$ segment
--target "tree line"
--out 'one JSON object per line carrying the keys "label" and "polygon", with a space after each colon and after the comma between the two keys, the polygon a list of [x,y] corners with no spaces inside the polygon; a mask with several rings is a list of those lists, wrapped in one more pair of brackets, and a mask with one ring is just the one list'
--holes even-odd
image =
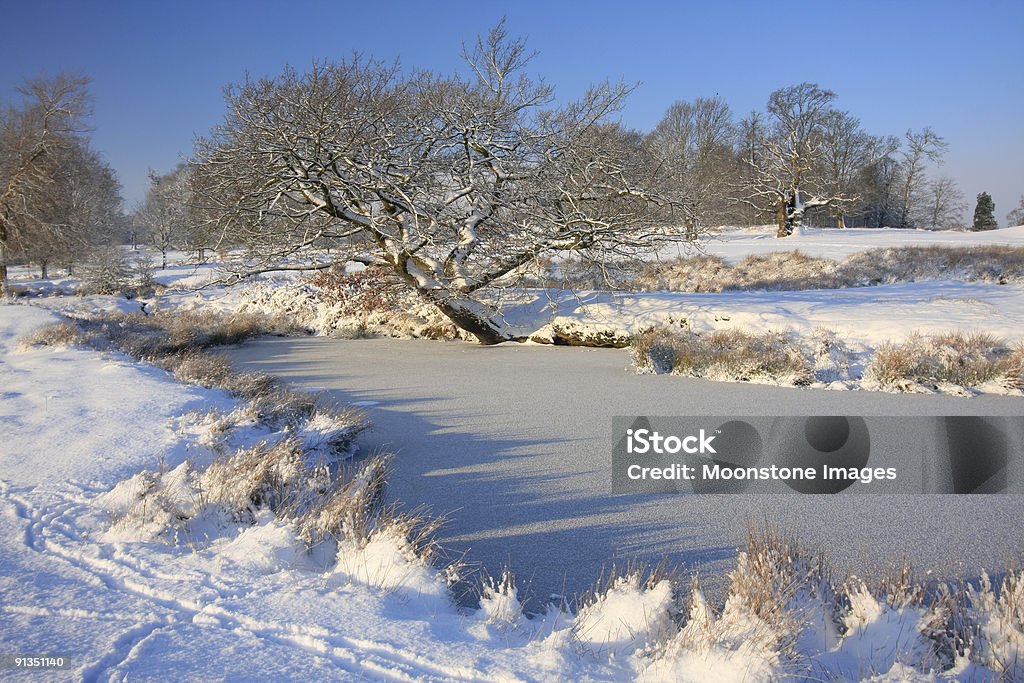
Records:
{"label": "tree line", "polygon": [[13,262],[30,262],[38,265],[44,278],[53,264],[70,270],[85,257],[91,248],[117,240],[124,223],[119,183],[114,172],[90,145],[86,123],[90,110],[87,78],[62,74],[52,79],[41,78],[30,80],[19,89],[21,102],[0,107],[0,289],[9,296],[8,265]]}

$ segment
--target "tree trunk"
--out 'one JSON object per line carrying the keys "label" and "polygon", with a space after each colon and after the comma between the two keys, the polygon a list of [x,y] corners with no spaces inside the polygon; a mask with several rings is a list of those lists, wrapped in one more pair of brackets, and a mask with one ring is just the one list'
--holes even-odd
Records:
{"label": "tree trunk", "polygon": [[420,294],[455,324],[459,328],[474,335],[482,344],[489,345],[495,344],[516,339],[501,321],[487,314],[485,306],[479,302],[469,298],[457,297],[445,291],[431,290],[419,290]]}
{"label": "tree trunk", "polygon": [[48,279],[48,264],[45,260],[40,263],[40,279]]}
{"label": "tree trunk", "polygon": [[781,238],[789,236],[790,233],[788,219],[787,202],[780,197],[776,201],[777,238]]}
{"label": "tree trunk", "polygon": [[162,259],[161,271],[162,270],[166,270],[167,266],[167,254],[166,249],[165,249],[161,251]]}
{"label": "tree trunk", "polygon": [[13,298],[13,294],[10,289],[7,260],[8,260],[7,237],[6,227],[0,221],[0,294],[7,299]]}

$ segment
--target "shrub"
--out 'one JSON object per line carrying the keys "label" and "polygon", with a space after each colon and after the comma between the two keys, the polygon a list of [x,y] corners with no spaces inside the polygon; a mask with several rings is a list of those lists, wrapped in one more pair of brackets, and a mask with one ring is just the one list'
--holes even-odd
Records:
{"label": "shrub", "polygon": [[669,372],[687,376],[734,381],[748,381],[769,380],[799,385],[811,383],[813,365],[791,333],[771,332],[755,334],[733,329],[701,333],[685,330],[679,331],[660,328],[642,333],[633,343],[633,361],[639,369],[656,372]]}
{"label": "shrub", "polygon": [[172,372],[179,380],[207,387],[224,387],[231,373],[231,365],[225,356],[195,351],[187,351],[182,353],[163,357],[154,363]]}
{"label": "shrub", "polygon": [[403,299],[410,295],[415,295],[414,291],[399,278],[392,270],[377,266],[371,266],[359,271],[347,272],[342,268],[336,266],[316,274],[310,282],[323,291],[328,301],[340,305],[340,311],[343,315],[355,317],[366,317],[373,313],[393,311],[398,312],[403,309]]}
{"label": "shrub", "polygon": [[132,267],[117,247],[109,247],[95,251],[87,262],[80,267],[82,282],[79,292],[83,294],[116,295],[134,295],[135,275]]}
{"label": "shrub", "polygon": [[86,343],[86,337],[81,328],[73,322],[59,322],[42,326],[18,341],[18,349],[24,351],[32,348],[49,346],[59,348]]}
{"label": "shrub", "polygon": [[877,349],[865,373],[865,381],[880,388],[893,390],[936,389],[939,385],[946,384],[972,388],[994,381],[1005,389],[1024,390],[1024,349],[1019,345],[1013,350],[991,335],[982,333],[966,334],[955,332],[933,336],[913,335],[904,342],[884,344]]}
{"label": "shrub", "polygon": [[677,356],[681,354],[687,337],[669,328],[659,327],[646,330],[637,335],[631,344],[631,354],[634,365],[640,372],[650,372],[656,374],[664,374],[671,373],[676,363]]}
{"label": "shrub", "polygon": [[636,278],[636,288],[641,291],[720,292],[731,281],[732,267],[720,256],[705,254],[664,262],[647,263]]}

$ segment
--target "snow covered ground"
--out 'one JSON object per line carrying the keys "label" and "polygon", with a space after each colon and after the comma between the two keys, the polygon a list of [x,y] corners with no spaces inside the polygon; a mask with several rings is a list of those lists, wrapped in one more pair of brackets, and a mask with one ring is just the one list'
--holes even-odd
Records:
{"label": "snow covered ground", "polygon": [[[706,235],[701,247],[708,253],[718,255],[734,262],[746,256],[798,249],[808,255],[841,260],[864,249],[906,246],[938,246],[961,247],[995,245],[1024,247],[1024,226],[1013,227],[983,232],[964,232],[890,229],[848,229],[844,230],[805,228],[799,233],[783,239],[776,238],[774,225],[745,229],[730,229],[712,232]],[[668,258],[686,254],[679,247],[663,250],[662,256]]]}
{"label": "snow covered ground", "polygon": [[657,325],[685,326],[698,331],[733,328],[748,330],[790,330],[807,335],[819,327],[834,331],[849,344],[872,347],[887,341],[903,339],[914,332],[939,333],[957,329],[966,332],[988,332],[1013,342],[1024,338],[1024,286],[944,281],[932,281],[835,290],[811,290],[791,292],[653,293],[595,292],[566,293],[560,296],[538,295],[507,313],[508,322],[523,332],[535,332],[539,320],[551,325],[583,325],[632,333]]}

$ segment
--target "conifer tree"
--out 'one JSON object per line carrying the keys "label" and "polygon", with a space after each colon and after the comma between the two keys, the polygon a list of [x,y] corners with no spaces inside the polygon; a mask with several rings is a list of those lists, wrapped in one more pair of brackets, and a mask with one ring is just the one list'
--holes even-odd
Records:
{"label": "conifer tree", "polygon": [[974,214],[973,225],[973,230],[978,231],[995,229],[999,226],[994,216],[995,205],[990,195],[986,191],[977,195],[977,203]]}

